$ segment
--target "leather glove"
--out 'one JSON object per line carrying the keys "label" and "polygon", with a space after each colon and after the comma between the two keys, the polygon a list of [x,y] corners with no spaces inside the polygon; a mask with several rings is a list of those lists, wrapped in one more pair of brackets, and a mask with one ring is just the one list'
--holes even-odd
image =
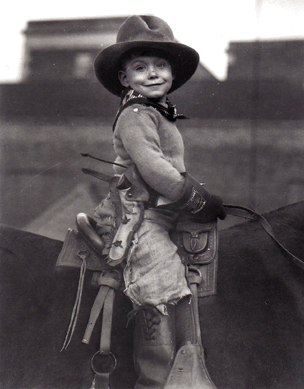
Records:
{"label": "leather glove", "polygon": [[188,174],[184,172],[185,179],[185,183],[184,192],[182,196],[178,201],[157,207],[177,212],[181,212],[190,214],[193,218],[200,222],[206,222],[215,221],[218,217],[222,220],[226,217],[226,213],[223,206],[223,202],[221,198],[215,195],[211,194],[199,183]]}
{"label": "leather glove", "polygon": [[205,209],[199,212],[200,221],[204,222],[213,221],[217,219],[218,218],[222,220],[224,220],[226,216],[226,212],[223,206],[223,201],[219,196],[211,194],[209,201],[205,204]]}

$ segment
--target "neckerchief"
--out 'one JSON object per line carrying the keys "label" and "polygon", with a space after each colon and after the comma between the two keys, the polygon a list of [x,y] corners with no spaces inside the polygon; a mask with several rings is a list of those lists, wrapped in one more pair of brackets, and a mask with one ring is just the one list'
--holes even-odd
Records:
{"label": "neckerchief", "polygon": [[170,121],[174,122],[178,119],[187,119],[186,115],[178,114],[177,111],[176,106],[171,103],[167,97],[166,102],[167,107],[159,103],[157,103],[145,97],[141,94],[134,91],[133,89],[127,88],[122,93],[121,100],[121,104],[115,117],[113,127],[113,131],[114,131],[118,118],[123,110],[129,106],[135,104],[141,104],[145,106],[151,106],[157,110],[165,117]]}

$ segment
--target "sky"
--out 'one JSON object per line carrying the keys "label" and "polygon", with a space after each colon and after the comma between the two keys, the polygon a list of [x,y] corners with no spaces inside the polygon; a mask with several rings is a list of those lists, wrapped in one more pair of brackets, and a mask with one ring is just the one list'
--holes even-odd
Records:
{"label": "sky", "polygon": [[201,61],[218,79],[225,79],[228,59],[226,52],[230,41],[239,41],[261,39],[304,39],[304,0],[208,0],[176,0],[172,1],[156,0],[145,1],[131,0],[113,1],[97,0],[74,1],[68,0],[54,0],[47,2],[35,0],[10,0],[1,11],[0,20],[0,48],[2,54],[0,64],[0,83],[20,81],[24,46],[24,38],[22,32],[26,29],[27,21],[63,19],[94,18],[116,16],[124,16],[136,14],[152,14],[158,16],[167,21],[172,29],[177,40],[196,49],[200,55]]}

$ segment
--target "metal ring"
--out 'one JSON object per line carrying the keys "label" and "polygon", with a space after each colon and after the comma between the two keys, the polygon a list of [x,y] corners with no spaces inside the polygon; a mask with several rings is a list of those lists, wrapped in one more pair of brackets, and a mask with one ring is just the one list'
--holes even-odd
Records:
{"label": "metal ring", "polygon": [[84,250],[81,250],[77,252],[77,256],[83,260],[83,259],[87,259],[90,255],[90,252],[88,250],[82,249]]}
{"label": "metal ring", "polygon": [[[116,369],[117,363],[116,357],[115,357],[113,353],[110,352],[108,353],[97,351],[93,356],[91,360],[91,367],[94,373],[97,374],[110,374]],[[98,356],[102,359],[104,359],[104,361],[100,360],[98,363],[99,372],[97,369],[96,362],[97,364],[96,357]],[[112,363],[108,363],[110,358],[112,359]]]}
{"label": "metal ring", "polygon": [[202,274],[199,268],[193,265],[189,265],[188,268],[189,271],[192,271],[198,273],[199,277],[202,277]]}

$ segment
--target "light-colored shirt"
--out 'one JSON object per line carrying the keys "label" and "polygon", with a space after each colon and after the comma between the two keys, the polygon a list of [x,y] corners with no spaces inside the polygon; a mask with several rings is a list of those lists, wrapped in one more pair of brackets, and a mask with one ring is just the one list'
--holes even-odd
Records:
{"label": "light-colored shirt", "polygon": [[[139,104],[135,104],[123,110],[116,124],[113,141],[114,143],[114,149],[117,155],[116,162],[128,166],[135,164],[143,179],[146,183],[163,196],[172,201],[178,200],[182,195],[185,181],[184,177],[180,174],[186,171],[184,164],[184,145],[181,135],[174,122],[169,121],[158,111],[152,107],[147,107]],[[125,171],[119,168],[115,168],[117,173],[121,174]]]}

